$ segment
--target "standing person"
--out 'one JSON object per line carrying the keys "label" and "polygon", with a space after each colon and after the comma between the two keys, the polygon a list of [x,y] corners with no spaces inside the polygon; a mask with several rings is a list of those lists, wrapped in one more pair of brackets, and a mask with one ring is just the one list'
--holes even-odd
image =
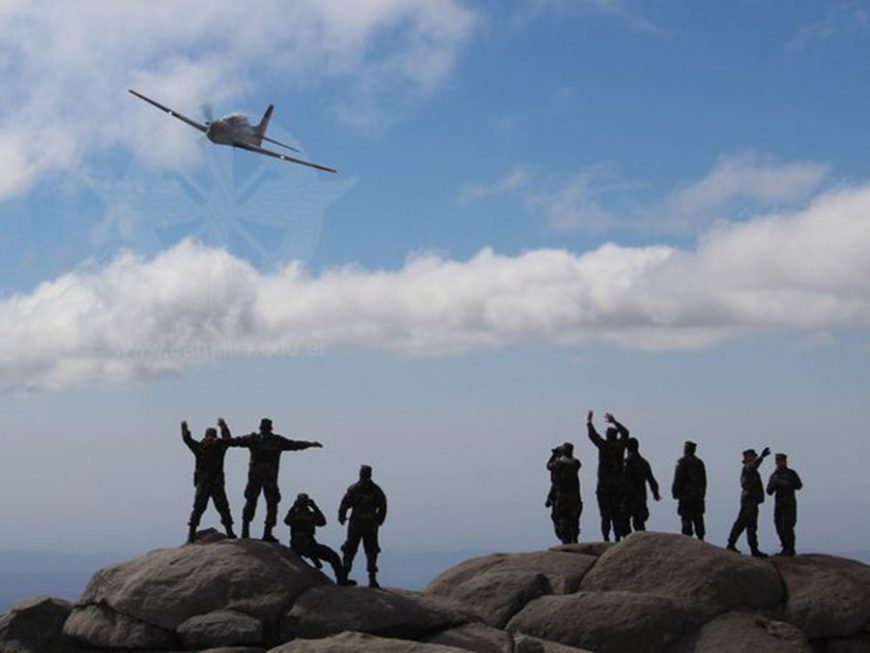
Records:
{"label": "standing person", "polygon": [[[181,433],[183,441],[195,456],[196,462],[194,477],[195,493],[194,505],[189,520],[188,544],[194,542],[198,525],[210,499],[219,513],[228,538],[235,538],[231,513],[225,491],[224,459],[227,448],[235,443],[227,432],[222,432],[223,437],[218,438],[216,429],[212,427],[206,429],[204,436],[199,442],[192,437],[186,421],[181,421]],[[217,421],[223,428],[225,424],[222,418]]]}
{"label": "standing person", "polygon": [[682,526],[682,533],[690,537],[694,534],[699,540],[704,540],[705,532],[704,514],[705,510],[705,499],[707,483],[705,466],[702,460],[695,455],[697,444],[687,440],[684,445],[684,455],[677,463],[672,486],[672,497],[678,501],[678,513],[681,518]]}
{"label": "standing person", "polygon": [[[277,543],[277,539],[273,536],[272,531],[277,521],[278,508],[281,497],[278,484],[278,477],[281,454],[285,451],[303,450],[311,447],[322,448],[322,443],[288,439],[272,432],[272,419],[262,418],[259,432],[236,438],[234,446],[244,447],[250,450],[248,479],[244,494],[246,500],[243,511],[242,538],[248,538],[250,523],[254,517],[259,496],[262,490],[266,500],[267,510],[262,540]],[[229,436],[229,430],[225,423],[221,426]]]}
{"label": "standing person", "polygon": [[646,522],[649,517],[646,486],[649,486],[655,500],[660,502],[659,486],[652,472],[648,461],[639,454],[639,443],[637,438],[631,437],[626,444],[627,453],[623,466],[624,473],[623,482],[623,507],[621,512],[622,528],[622,537],[629,534],[629,522],[634,531],[644,531]]}
{"label": "standing person", "polygon": [[326,561],[332,566],[338,585],[347,585],[347,578],[341,561],[337,553],[329,547],[318,543],[315,538],[315,529],[326,525],[326,519],[322,512],[313,500],[306,493],[300,493],[284,519],[284,523],[290,527],[291,536],[290,547],[297,555],[311,559],[318,570],[322,567],[321,560]]}
{"label": "standing person", "polygon": [[795,492],[802,488],[802,482],[796,471],[788,467],[787,455],[783,453],[776,453],[775,458],[776,468],[770,477],[767,487],[767,495],[775,495],[774,519],[777,533],[781,541],[782,551],[777,555],[790,556],[795,556],[795,527],[797,519],[797,510]]}
{"label": "standing person", "polygon": [[752,556],[763,558],[768,556],[758,549],[757,526],[759,506],[764,500],[764,489],[758,469],[764,460],[771,452],[766,446],[759,457],[755,449],[748,449],[743,452],[743,465],[741,473],[741,496],[740,511],[731,530],[726,549],[739,553],[735,544],[745,529]]}
{"label": "standing person", "polygon": [[387,503],[385,495],[381,488],[372,481],[372,468],[368,465],[361,465],[359,473],[359,481],[350,486],[341,501],[338,518],[340,524],[344,525],[347,521],[347,511],[351,511],[346,541],[342,547],[345,579],[350,573],[354,557],[362,540],[366,556],[369,581],[369,587],[376,588],[380,587],[377,581],[377,560],[380,549],[378,539],[378,529],[384,523],[387,512]]}
{"label": "standing person", "polygon": [[610,532],[613,525],[615,538],[618,542],[621,536],[616,525],[619,520],[619,512],[622,499],[620,495],[621,481],[624,454],[629,436],[629,430],[616,420],[612,414],[606,413],[605,419],[609,425],[603,439],[593,426],[593,410],[587,413],[587,425],[588,437],[599,451],[599,461],[596,493],[601,517],[601,530],[604,541],[610,541]]}
{"label": "standing person", "polygon": [[551,473],[552,488],[547,500],[552,502],[552,511],[551,516],[553,520],[557,537],[563,544],[576,543],[579,537],[579,521],[583,506],[580,493],[579,472],[581,465],[580,461],[573,457],[573,444],[567,442],[555,449],[547,466]]}

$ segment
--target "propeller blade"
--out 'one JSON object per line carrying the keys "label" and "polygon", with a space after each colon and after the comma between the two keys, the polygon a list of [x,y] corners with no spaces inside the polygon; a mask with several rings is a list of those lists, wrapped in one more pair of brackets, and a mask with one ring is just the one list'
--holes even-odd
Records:
{"label": "propeller blade", "polygon": [[209,103],[205,103],[201,105],[201,110],[202,114],[206,120],[206,124],[209,124],[213,122],[213,111],[212,107]]}

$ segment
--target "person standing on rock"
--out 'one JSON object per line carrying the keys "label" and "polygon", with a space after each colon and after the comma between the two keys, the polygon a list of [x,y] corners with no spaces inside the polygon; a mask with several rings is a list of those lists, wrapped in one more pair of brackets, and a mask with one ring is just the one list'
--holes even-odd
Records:
{"label": "person standing on rock", "polygon": [[327,561],[332,566],[338,585],[348,585],[347,576],[341,560],[336,552],[330,548],[317,542],[315,538],[315,529],[326,525],[326,518],[314,501],[306,493],[300,493],[284,519],[284,523],[288,525],[291,533],[290,548],[301,557],[306,557],[312,560],[318,570],[322,567],[321,560]]}
{"label": "person standing on rock", "polygon": [[581,464],[579,460],[573,457],[574,445],[568,442],[554,449],[547,467],[551,474],[552,488],[548,500],[552,505],[552,516],[557,537],[563,544],[576,543],[579,538],[579,521],[583,506],[580,492],[579,471]]}
{"label": "person standing on rock", "polygon": [[649,517],[646,486],[649,486],[655,500],[660,501],[659,485],[653,474],[648,461],[639,454],[639,443],[637,438],[631,437],[626,444],[627,454],[623,464],[623,504],[621,512],[622,537],[629,534],[629,524],[634,531],[646,531],[645,524]]}
{"label": "person standing on rock", "polygon": [[195,542],[197,528],[210,499],[219,513],[228,538],[235,538],[231,513],[225,490],[224,460],[227,448],[235,444],[228,432],[224,431],[225,422],[221,419],[217,420],[222,429],[222,437],[218,437],[216,428],[211,427],[206,429],[204,436],[199,442],[192,437],[186,421],[181,421],[181,433],[183,441],[195,456],[196,462],[194,475],[195,495],[193,508],[189,520],[189,530],[187,543]]}
{"label": "person standing on rock", "polygon": [[705,499],[707,483],[705,464],[695,455],[697,444],[688,440],[684,445],[684,455],[677,463],[672,486],[672,497],[678,501],[678,513],[681,518],[682,526],[682,533],[690,537],[694,535],[700,540],[704,540],[705,534],[704,514],[705,510]]}
{"label": "person standing on rock", "polygon": [[[271,419],[262,418],[259,431],[236,439],[234,446],[248,448],[250,452],[248,479],[244,494],[246,500],[243,511],[242,538],[248,538],[250,523],[254,517],[261,490],[265,496],[267,508],[263,537],[264,541],[276,543],[279,541],[271,534],[277,522],[278,508],[281,497],[278,484],[278,477],[281,454],[285,451],[295,451],[314,447],[319,448],[323,445],[316,441],[292,440],[274,433]],[[229,430],[224,422],[222,426],[229,436]]]}
{"label": "person standing on rock", "polygon": [[601,517],[601,530],[604,541],[610,541],[610,534],[612,525],[617,542],[621,536],[616,527],[619,517],[619,512],[622,501],[620,494],[622,470],[625,450],[629,435],[628,429],[616,420],[612,414],[606,413],[605,418],[609,425],[603,439],[593,426],[593,410],[587,413],[587,425],[588,437],[599,451],[599,461],[596,493]]}
{"label": "person standing on rock", "polygon": [[763,558],[768,556],[758,549],[757,528],[759,506],[764,500],[764,489],[758,469],[764,460],[770,453],[769,447],[765,447],[760,456],[754,449],[748,449],[743,452],[743,465],[741,475],[741,498],[740,511],[731,530],[726,549],[739,553],[736,543],[741,534],[746,531],[752,556]]}
{"label": "person standing on rock", "polygon": [[378,529],[384,523],[387,513],[387,501],[384,493],[380,487],[372,481],[372,468],[368,465],[362,465],[359,472],[359,481],[350,486],[341,501],[338,516],[339,523],[343,525],[347,522],[347,512],[351,511],[346,540],[342,547],[345,578],[349,575],[361,539],[367,559],[367,568],[370,588],[379,588],[376,576],[378,570],[377,560],[380,549],[378,539]]}
{"label": "person standing on rock", "polygon": [[795,556],[795,527],[797,519],[797,510],[795,492],[802,488],[802,482],[796,471],[788,467],[787,455],[783,453],[776,453],[775,458],[776,468],[770,477],[767,487],[767,495],[775,495],[774,519],[777,533],[781,542],[782,550],[778,555]]}

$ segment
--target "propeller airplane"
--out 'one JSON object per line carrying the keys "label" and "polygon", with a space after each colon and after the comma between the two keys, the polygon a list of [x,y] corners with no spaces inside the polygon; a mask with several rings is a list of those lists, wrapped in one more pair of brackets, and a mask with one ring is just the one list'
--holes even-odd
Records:
{"label": "propeller airplane", "polygon": [[253,126],[245,115],[239,114],[231,114],[214,121],[210,118],[209,111],[205,111],[207,119],[204,123],[200,123],[129,88],[130,93],[205,134],[210,141],[217,144],[226,145],[269,156],[285,161],[299,164],[331,173],[338,172],[330,167],[296,158],[280,152],[262,147],[264,141],[299,153],[298,149],[265,136],[274,107],[271,103],[266,110],[260,122]]}

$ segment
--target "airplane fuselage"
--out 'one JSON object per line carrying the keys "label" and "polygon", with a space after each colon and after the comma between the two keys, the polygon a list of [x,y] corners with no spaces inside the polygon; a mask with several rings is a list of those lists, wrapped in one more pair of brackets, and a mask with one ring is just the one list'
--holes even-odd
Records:
{"label": "airplane fuselage", "polygon": [[214,143],[226,145],[232,145],[241,142],[259,146],[262,139],[255,129],[244,115],[238,114],[231,114],[209,124],[205,135]]}

